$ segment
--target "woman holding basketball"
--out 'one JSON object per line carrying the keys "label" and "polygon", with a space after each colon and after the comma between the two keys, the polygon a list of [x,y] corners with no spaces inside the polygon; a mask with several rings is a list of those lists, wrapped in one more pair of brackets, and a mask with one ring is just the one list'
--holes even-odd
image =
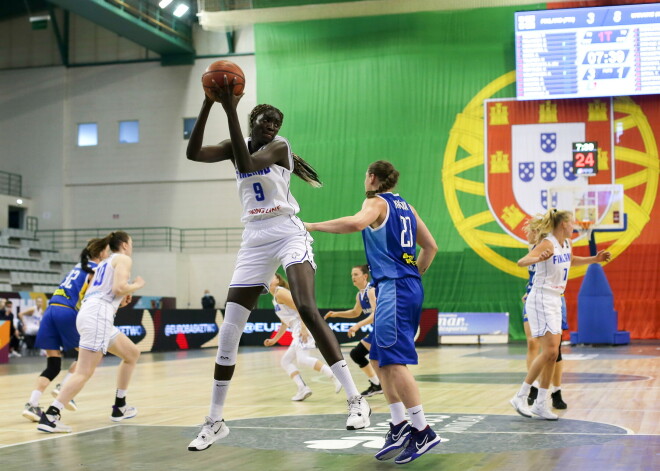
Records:
{"label": "woman holding basketball", "polygon": [[[539,339],[541,353],[533,360],[526,377],[519,391],[509,402],[521,416],[529,417],[533,414],[547,420],[557,420],[558,416],[549,410],[546,404],[548,390],[552,377],[555,363],[558,355],[562,329],[562,293],[564,292],[570,267],[609,261],[611,254],[603,250],[593,257],[578,257],[572,255],[571,237],[574,225],[572,212],[550,209],[535,226],[537,228],[535,246],[529,253],[518,261],[518,266],[525,267],[536,264],[532,287],[524,303],[530,332],[532,336]],[[541,379],[537,397],[530,409],[527,408],[527,400],[533,383],[540,375]]]}
{"label": "woman holding basketball", "polygon": [[[354,318],[359,316],[363,313],[368,316],[363,319],[350,328],[347,333],[349,338],[354,337],[358,330],[362,327],[373,323],[373,313],[376,305],[375,290],[369,281],[369,270],[368,265],[359,265],[352,268],[351,273],[351,278],[354,285],[358,290],[355,305],[352,309],[344,311],[330,311],[325,315],[325,319],[336,317],[347,318]],[[358,365],[369,380],[369,387],[360,394],[367,397],[383,393],[380,381],[368,359],[372,341],[372,333],[369,333],[359,341],[357,345],[350,352],[351,359]]]}
{"label": "woman holding basketball", "polygon": [[[210,411],[197,437],[187,448],[191,451],[203,451],[230,432],[223,419],[225,398],[234,372],[240,337],[259,296],[268,292],[268,286],[279,265],[283,266],[290,284],[293,300],[303,321],[313,337],[321,353],[346,392],[349,411],[346,427],[350,430],[366,428],[369,424],[370,407],[358,392],[342,355],[337,339],[318,311],[315,298],[314,285],[316,268],[311,245],[313,240],[298,217],[299,207],[290,190],[290,177],[292,173],[314,186],[321,186],[314,169],[293,153],[287,140],[278,134],[283,120],[283,113],[271,105],[258,105],[250,114],[250,136],[244,139],[236,109],[242,95],[234,95],[235,80],[230,83],[226,76],[223,83],[207,92],[187,148],[187,159],[199,162],[216,162],[230,160],[236,169],[236,177],[243,208],[242,220],[245,225],[243,239],[228,292],[224,321],[220,329]],[[204,129],[214,100],[220,102],[227,116],[230,138],[214,146],[202,146]]]}

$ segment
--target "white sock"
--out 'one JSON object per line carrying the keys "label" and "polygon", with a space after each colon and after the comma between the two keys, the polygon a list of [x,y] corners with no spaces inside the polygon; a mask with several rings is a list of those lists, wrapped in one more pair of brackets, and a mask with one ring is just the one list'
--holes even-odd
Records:
{"label": "white sock", "polygon": [[302,378],[300,374],[296,374],[296,375],[292,377],[292,378],[298,387],[300,389],[304,388],[306,385]]}
{"label": "white sock", "polygon": [[359,396],[359,393],[351,375],[350,371],[347,364],[345,360],[340,360],[334,364],[330,367],[335,376],[342,385],[345,391],[347,398],[350,399],[356,396]]}
{"label": "white sock", "polygon": [[329,378],[333,378],[334,376],[334,375],[331,369],[325,364],[323,364],[320,371],[322,374]]}
{"label": "white sock", "polygon": [[68,379],[72,376],[72,373],[68,372],[67,373],[61,382],[60,385],[63,386]]}
{"label": "white sock", "polygon": [[120,399],[126,397],[127,391],[126,389],[117,389],[116,392],[116,397]]}
{"label": "white sock", "polygon": [[397,425],[401,423],[406,420],[405,417],[405,407],[402,402],[398,402],[389,405],[392,420],[392,424]]}
{"label": "white sock", "polygon": [[418,405],[408,409],[407,408],[408,414],[411,419],[413,427],[419,431],[420,431],[426,428],[427,424],[423,410],[421,405]]}
{"label": "white sock", "polygon": [[58,411],[62,412],[61,411],[64,407],[64,405],[60,402],[56,400],[54,400],[51,405],[58,409]]}
{"label": "white sock", "polygon": [[551,392],[554,393],[561,390],[561,386],[553,386]]}
{"label": "white sock", "polygon": [[539,384],[538,380],[535,380],[532,384],[532,386],[536,387],[538,389],[540,388],[540,384]]}
{"label": "white sock", "polygon": [[39,400],[42,395],[42,392],[38,390],[33,390],[30,397],[29,401],[28,401],[31,406],[36,407],[38,406]]}
{"label": "white sock", "polygon": [[221,420],[223,417],[223,409],[229,386],[231,381],[222,381],[214,380],[214,386],[213,384],[211,403],[209,412],[209,416],[212,420],[217,421]]}
{"label": "white sock", "polygon": [[523,382],[521,387],[517,395],[519,396],[526,397],[528,396],[531,388],[531,385],[524,382]]}
{"label": "white sock", "polygon": [[369,381],[373,384],[377,386],[380,385],[380,381],[378,377],[375,374],[373,377],[369,377]]}
{"label": "white sock", "polygon": [[538,392],[537,401],[540,405],[541,405],[545,404],[547,397],[548,390],[547,389],[539,388]]}

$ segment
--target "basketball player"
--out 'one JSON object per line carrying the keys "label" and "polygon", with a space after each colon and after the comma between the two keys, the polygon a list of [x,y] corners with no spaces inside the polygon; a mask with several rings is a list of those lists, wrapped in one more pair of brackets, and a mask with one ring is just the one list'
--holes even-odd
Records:
{"label": "basketball player", "polygon": [[128,304],[132,293],[144,287],[144,281],[139,275],[130,283],[131,258],[133,246],[131,237],[125,232],[115,231],[90,246],[90,252],[97,253],[101,248],[109,246],[111,254],[99,264],[91,280],[76,320],[76,325],[80,335],[78,364],[75,372],[63,386],[56,399],[42,416],[39,422],[38,430],[51,433],[70,432],[72,428],[60,422],[62,407],[80,392],[95,370],[104,355],[109,352],[123,359],[118,368],[116,396],[110,419],[116,422],[134,417],[137,413],[136,408],[126,405],[126,391],[140,354],[135,344],[114,325],[114,317],[118,308]]}
{"label": "basketball player", "polygon": [[43,299],[39,297],[35,299],[35,305],[19,312],[17,316],[23,326],[23,336],[27,349],[31,350],[34,348],[37,334],[44,314],[43,305]]}
{"label": "basketball player", "polygon": [[[561,338],[561,296],[565,289],[570,267],[609,261],[611,254],[603,250],[593,257],[582,257],[572,256],[571,237],[575,221],[571,212],[551,209],[544,215],[539,223],[535,242],[536,246],[524,257],[518,261],[518,265],[524,267],[536,263],[536,271],[531,289],[525,304],[529,327],[532,336],[539,338],[541,353],[535,358],[519,391],[509,402],[521,416],[530,417],[534,414],[547,420],[557,420],[558,416],[549,410],[546,404],[548,390],[553,372],[553,367],[558,355]],[[539,376],[541,377],[537,398],[529,410],[526,403],[532,384]]]}
{"label": "basketball player", "polygon": [[288,282],[279,274],[275,274],[269,286],[269,290],[273,297],[273,302],[276,314],[280,319],[282,323],[275,337],[264,340],[264,345],[268,347],[275,345],[289,328],[291,328],[293,340],[281,360],[281,366],[289,375],[298,387],[297,393],[290,400],[295,401],[303,401],[312,395],[312,389],[304,382],[297,366],[306,366],[320,372],[333,381],[336,394],[342,389],[341,383],[337,380],[329,367],[319,360],[310,355],[309,351],[316,348],[314,340],[301,320],[294,303],[290,292]]}
{"label": "basketball player", "polygon": [[[37,422],[41,419],[42,411],[38,404],[45,389],[61,371],[62,355],[61,351],[77,350],[80,337],[76,328],[76,319],[80,304],[88,286],[87,279],[87,274],[91,274],[98,264],[105,256],[107,247],[96,247],[94,252],[89,251],[99,239],[91,239],[80,255],[80,261],[67,275],[53,294],[42,319],[35,343],[35,347],[46,351],[46,368],[40,375],[25,407],[22,414],[26,419]],[[76,360],[70,366],[67,374],[61,383],[57,385],[53,392],[56,397],[61,387],[75,371]],[[78,408],[72,398],[64,407],[74,412]]]}
{"label": "basketball player", "polygon": [[[375,290],[369,282],[369,272],[368,265],[359,265],[352,268],[351,273],[351,277],[354,285],[358,289],[355,306],[349,310],[335,312],[330,310],[325,316],[325,320],[332,317],[351,318],[357,317],[362,313],[367,314],[367,317],[351,327],[347,333],[350,338],[354,337],[358,330],[363,326],[373,323],[373,315],[375,303]],[[369,397],[383,392],[378,378],[368,359],[372,341],[372,333],[369,333],[351,350],[350,355],[354,362],[358,365],[369,380],[369,387],[360,395]]]}
{"label": "basketball player", "polygon": [[[534,264],[528,266],[529,278],[526,288],[526,292],[523,298],[523,322],[527,343],[526,363],[528,371],[533,361],[539,353],[540,347],[539,339],[532,336],[528,321],[526,310],[524,304],[528,295],[532,288],[536,265]],[[557,409],[566,409],[567,405],[563,400],[561,393],[561,382],[563,367],[560,342],[556,363],[553,365],[554,371],[552,377],[552,384],[553,386],[551,395],[553,407]],[[538,233],[538,225],[542,219],[537,216],[527,221],[524,227],[528,239],[529,251],[533,250]],[[532,405],[538,396],[538,391],[539,383],[537,378],[532,385],[527,400],[528,407]],[[561,309],[562,315],[562,331],[568,330],[566,304],[565,299],[562,293],[562,305]]]}
{"label": "basketball player", "polygon": [[[419,325],[424,294],[420,276],[428,269],[438,249],[435,241],[417,212],[399,195],[391,192],[398,180],[399,173],[390,162],[380,160],[371,164],[366,173],[365,182],[366,198],[360,211],[355,215],[318,223],[306,223],[307,230],[337,233],[347,233],[362,231],[366,255],[375,285],[378,302],[376,309],[372,346],[370,352],[370,359],[379,376],[392,416],[390,430],[386,436],[385,445],[375,456],[378,460],[386,460],[396,456],[395,463],[404,464],[416,459],[438,444],[441,440],[426,422],[417,385],[407,365],[419,363],[414,344],[414,337]],[[412,421],[412,428],[405,419],[406,408]],[[417,243],[422,247],[416,259]]]}
{"label": "basketball player", "polygon": [[209,113],[214,101],[205,96],[201,111],[193,129],[187,150],[188,159],[199,162],[215,162],[230,160],[236,169],[236,178],[243,209],[242,220],[245,224],[242,243],[228,293],[224,321],[220,329],[210,410],[196,439],[189,444],[189,451],[204,451],[217,440],[227,436],[229,430],[223,419],[225,399],[235,367],[239,341],[250,312],[255,306],[259,296],[268,292],[268,286],[279,265],[283,266],[291,287],[291,294],[301,318],[315,340],[319,350],[346,392],[349,412],[346,428],[350,430],[366,428],[369,424],[370,407],[356,388],[335,336],[318,311],[314,294],[315,268],[311,244],[313,240],[298,217],[299,207],[290,190],[290,177],[293,173],[314,186],[321,186],[317,174],[304,160],[293,154],[287,140],[278,134],[283,120],[283,113],[271,105],[260,105],[253,109],[249,117],[250,137],[243,138],[236,107],[241,97],[233,94],[234,82],[230,85],[226,79],[224,84],[215,90],[215,99],[221,103],[227,116],[230,138],[217,145],[202,147],[203,135]]}

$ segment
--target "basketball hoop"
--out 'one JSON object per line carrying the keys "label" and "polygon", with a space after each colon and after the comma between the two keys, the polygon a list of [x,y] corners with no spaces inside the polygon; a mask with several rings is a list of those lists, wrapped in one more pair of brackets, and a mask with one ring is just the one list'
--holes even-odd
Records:
{"label": "basketball hoop", "polygon": [[586,220],[578,220],[577,222],[576,220],[576,225],[580,227],[580,232],[586,233],[587,236],[590,237],[593,229],[594,223],[594,221]]}

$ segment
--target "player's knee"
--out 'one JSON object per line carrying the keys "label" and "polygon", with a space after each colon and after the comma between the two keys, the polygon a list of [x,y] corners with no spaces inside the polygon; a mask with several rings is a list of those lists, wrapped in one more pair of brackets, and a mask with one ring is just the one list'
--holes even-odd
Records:
{"label": "player's knee", "polygon": [[216,359],[216,364],[224,366],[230,366],[235,364],[241,333],[237,325],[226,321],[220,326],[218,349]]}
{"label": "player's knee", "polygon": [[45,370],[44,369],[40,376],[46,377],[49,381],[53,381],[61,371],[61,365],[62,361],[61,357],[47,357],[47,366]]}
{"label": "player's knee", "polygon": [[350,356],[353,361],[361,368],[368,366],[369,362],[367,358],[369,352],[360,341],[358,345],[353,348],[350,352]]}

